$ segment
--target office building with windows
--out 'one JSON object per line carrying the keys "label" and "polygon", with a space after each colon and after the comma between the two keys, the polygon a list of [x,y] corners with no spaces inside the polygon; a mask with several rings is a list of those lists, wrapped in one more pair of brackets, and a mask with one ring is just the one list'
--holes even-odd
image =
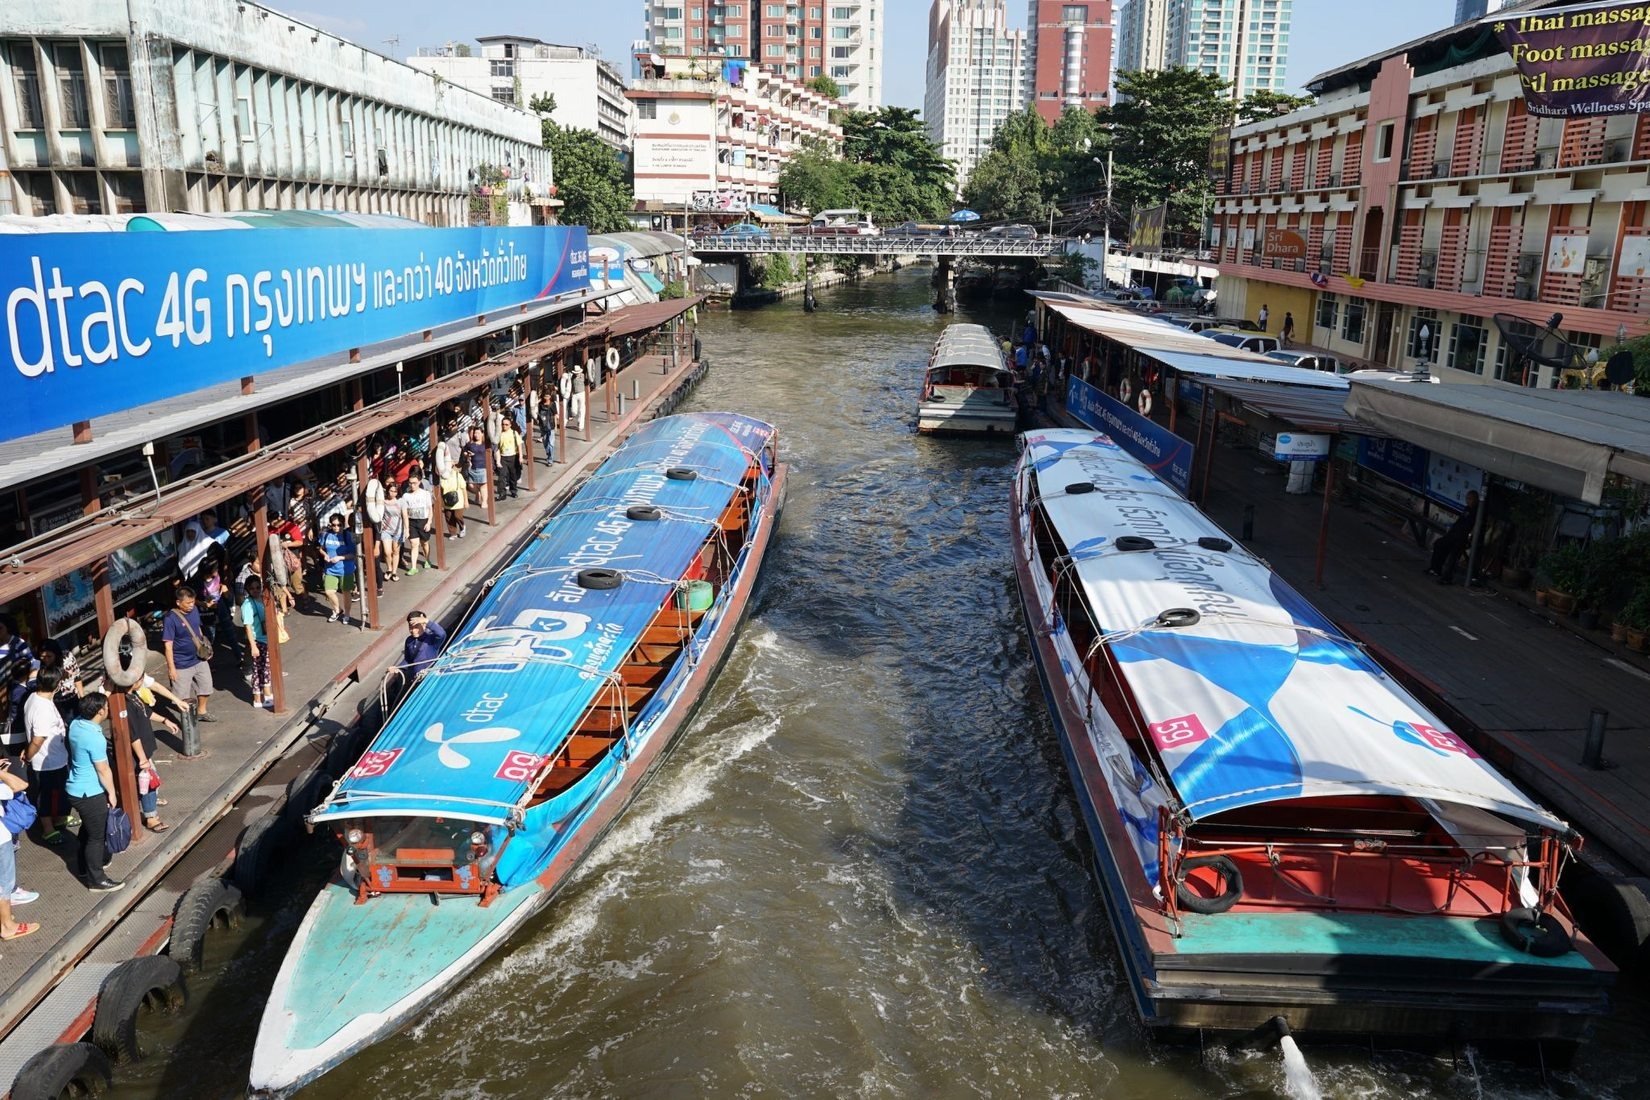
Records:
{"label": "office building with windows", "polygon": [[1116,71],[1156,71],[1169,65],[1165,55],[1166,10],[1170,0],[1128,0],[1119,7],[1117,15],[1117,46]]}
{"label": "office building with windows", "polygon": [[843,106],[869,111],[882,105],[883,0],[678,0],[648,0],[646,50],[657,56],[711,56],[744,60],[799,82],[823,75],[837,82]]}
{"label": "office building with windows", "polygon": [[511,223],[543,221],[551,214],[551,167],[538,116],[424,73],[248,0],[79,0],[71,5],[12,5],[0,27],[0,214],[44,215],[311,208],[396,214],[434,225],[469,225],[478,178],[504,191]]}
{"label": "office building with windows", "polygon": [[407,59],[407,65],[440,75],[443,79],[521,108],[527,108],[545,94],[555,98],[553,120],[564,128],[590,130],[616,150],[628,147],[631,110],[622,75],[615,67],[585,47],[552,44],[521,36],[490,36],[478,38],[478,50],[458,42],[419,50],[418,55]]}
{"label": "office building with windows", "polygon": [[1478,19],[1509,6],[1510,0],[1456,0],[1455,19],[1456,24]]}
{"label": "office building with windows", "polygon": [[946,157],[956,164],[959,189],[986,150],[998,125],[1010,114],[1025,105],[1025,31],[1008,28],[1004,0],[934,0],[930,9],[924,117],[931,136]]}
{"label": "office building with windows", "polygon": [[1109,101],[1113,39],[1111,0],[1029,0],[1028,23],[1026,34],[1026,96],[1046,122],[1053,123],[1067,106],[1090,110]]}
{"label": "office building with windows", "polygon": [[1150,71],[1179,66],[1222,76],[1231,83],[1233,98],[1240,99],[1255,91],[1284,92],[1293,0],[1129,0],[1119,15],[1119,47],[1117,63],[1118,71]]}
{"label": "office building with windows", "polygon": [[1347,360],[1406,370],[1424,364],[1445,381],[1552,386],[1559,381],[1553,370],[1515,371],[1493,317],[1509,313],[1528,334],[1560,313],[1559,329],[1578,348],[1607,346],[1650,327],[1650,195],[1643,173],[1650,156],[1650,116],[1629,114],[1544,118],[1528,114],[1515,65],[1494,38],[1468,23],[1344,66],[1308,82],[1319,101],[1307,108],[1237,128],[1231,136],[1229,177],[1217,183],[1213,225],[1222,314],[1251,317],[1265,303],[1274,319],[1292,311],[1299,341],[1324,346]]}

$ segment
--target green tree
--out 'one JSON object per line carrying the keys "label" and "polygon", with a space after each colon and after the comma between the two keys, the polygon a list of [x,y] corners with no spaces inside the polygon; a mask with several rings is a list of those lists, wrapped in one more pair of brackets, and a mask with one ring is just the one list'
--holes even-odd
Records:
{"label": "green tree", "polygon": [[1257,90],[1246,96],[1238,105],[1236,123],[1240,125],[1277,117],[1313,104],[1316,100],[1311,96],[1297,96],[1266,90]]}
{"label": "green tree", "polygon": [[589,130],[562,128],[546,117],[543,121],[543,144],[550,150],[557,195],[565,204],[560,218],[565,224],[584,225],[593,233],[621,232],[631,227],[629,216],[634,208],[634,197],[630,179],[616,152]]}
{"label": "green tree", "polygon": [[1206,173],[1210,140],[1215,131],[1230,123],[1233,107],[1225,79],[1180,66],[1153,72],[1124,72],[1117,75],[1118,104],[1102,112],[1100,122],[1108,128],[1115,157],[1114,199],[1121,208],[1148,207],[1169,200],[1169,212],[1165,232],[1196,236],[1209,189]]}
{"label": "green tree", "polygon": [[778,188],[788,205],[812,211],[844,207],[853,204],[848,177],[848,168],[821,140],[810,139],[801,150],[788,160],[779,175]]}
{"label": "green tree", "polygon": [[1054,170],[1054,149],[1050,128],[1035,110],[1027,109],[1008,115],[994,132],[987,152],[975,166],[964,188],[963,202],[989,220],[1042,220],[1058,192],[1052,178]]}
{"label": "green tree", "polygon": [[826,74],[820,74],[807,81],[805,87],[833,99],[840,99],[841,93],[840,88],[836,81]]}
{"label": "green tree", "polygon": [[845,111],[840,120],[844,132],[843,159],[856,164],[891,169],[905,178],[908,183],[890,188],[888,179],[881,172],[856,174],[874,186],[877,195],[885,198],[891,193],[899,194],[898,205],[879,215],[886,220],[923,220],[943,217],[950,209],[955,187],[955,167],[946,160],[914,108],[886,107],[870,112]]}
{"label": "green tree", "polygon": [[529,109],[544,116],[552,115],[557,108],[556,97],[551,93],[542,93],[532,96],[529,102]]}

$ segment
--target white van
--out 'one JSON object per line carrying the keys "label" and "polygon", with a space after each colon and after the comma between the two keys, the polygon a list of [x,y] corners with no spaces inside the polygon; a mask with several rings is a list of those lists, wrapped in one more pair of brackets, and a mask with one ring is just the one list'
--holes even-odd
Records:
{"label": "white van", "polygon": [[856,208],[821,210],[801,232],[811,235],[873,235],[878,232],[869,215]]}

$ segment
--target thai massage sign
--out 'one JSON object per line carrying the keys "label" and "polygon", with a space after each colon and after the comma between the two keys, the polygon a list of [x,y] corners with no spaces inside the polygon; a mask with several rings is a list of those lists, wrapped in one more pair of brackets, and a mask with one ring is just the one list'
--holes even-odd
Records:
{"label": "thai massage sign", "polygon": [[490,313],[589,287],[587,234],[583,226],[464,229],[274,229],[136,233],[128,232],[0,235],[0,409],[0,441],[28,435]]}
{"label": "thai massage sign", "polygon": [[1538,116],[1564,117],[1632,113],[1650,109],[1650,4],[1613,3],[1533,10],[1526,14],[1499,13],[1492,26],[1518,68],[1528,113]]}

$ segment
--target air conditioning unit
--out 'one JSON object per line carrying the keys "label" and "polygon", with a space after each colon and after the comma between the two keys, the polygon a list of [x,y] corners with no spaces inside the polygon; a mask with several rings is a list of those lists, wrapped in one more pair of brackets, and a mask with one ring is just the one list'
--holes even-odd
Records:
{"label": "air conditioning unit", "polygon": [[1428,270],[1422,270],[1417,273],[1415,281],[1415,285],[1419,288],[1430,289],[1434,287],[1434,275],[1432,271]]}
{"label": "air conditioning unit", "polygon": [[1436,252],[1423,251],[1419,257],[1419,266],[1420,270],[1428,272],[1435,271],[1437,264],[1438,256]]}
{"label": "air conditioning unit", "polygon": [[1534,301],[1537,296],[1537,284],[1532,280],[1519,279],[1515,284],[1514,297],[1519,300]]}
{"label": "air conditioning unit", "polygon": [[1341,183],[1341,173],[1332,171],[1329,175],[1328,187],[1339,187]]}
{"label": "air conditioning unit", "polygon": [[1631,141],[1627,139],[1619,139],[1607,143],[1600,161],[1604,164],[1625,162],[1630,159]]}
{"label": "air conditioning unit", "polygon": [[1585,262],[1581,283],[1582,298],[1584,303],[1589,299],[1602,297],[1605,290],[1605,283],[1608,260],[1603,257],[1589,257]]}
{"label": "air conditioning unit", "polygon": [[1534,155],[1532,163],[1534,168],[1538,170],[1551,169],[1555,167],[1557,158],[1557,150],[1538,150]]}
{"label": "air conditioning unit", "polygon": [[1517,274],[1520,279],[1533,279],[1540,269],[1540,255],[1533,253],[1526,253],[1519,256],[1517,268]]}
{"label": "air conditioning unit", "polygon": [[1449,176],[1450,163],[1449,159],[1445,158],[1434,161],[1432,175],[1435,179]]}

